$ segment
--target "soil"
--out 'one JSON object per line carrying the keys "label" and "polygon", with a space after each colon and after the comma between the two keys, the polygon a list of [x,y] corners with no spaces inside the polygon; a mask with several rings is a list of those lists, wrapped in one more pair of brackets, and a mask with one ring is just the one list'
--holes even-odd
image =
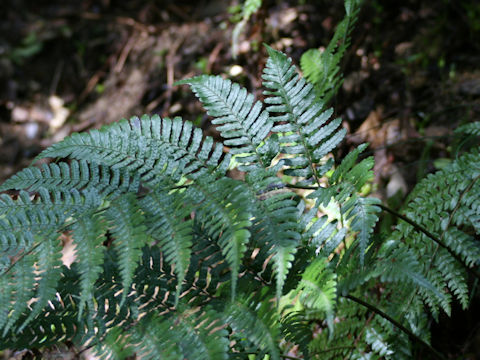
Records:
{"label": "soil", "polygon": [[[289,54],[297,65],[302,53],[308,49],[326,46],[344,13],[343,2],[315,0],[294,1],[264,0],[261,8],[248,22],[237,42],[238,56],[232,57],[232,34],[235,16],[230,14],[239,1],[209,0],[143,1],[93,0],[70,1],[52,0],[3,0],[0,5],[1,20],[0,25],[0,183],[23,167],[28,166],[41,150],[75,131],[85,131],[123,118],[146,113],[172,117],[179,116],[192,121],[211,135],[219,137],[201,106],[186,86],[174,86],[175,81],[200,74],[220,74],[240,83],[261,98],[261,73],[266,57],[263,42]],[[336,115],[342,118],[348,131],[347,139],[337,155],[340,157],[355,145],[367,141],[376,159],[376,194],[385,200],[402,199],[423,176],[436,170],[468,145],[454,136],[453,132],[458,125],[480,120],[480,6],[475,0],[451,1],[406,1],[366,0],[352,35],[352,42],[342,64],[345,80],[333,103]],[[444,317],[434,326],[433,345],[452,358],[480,358],[479,311],[454,309],[451,318]]]}

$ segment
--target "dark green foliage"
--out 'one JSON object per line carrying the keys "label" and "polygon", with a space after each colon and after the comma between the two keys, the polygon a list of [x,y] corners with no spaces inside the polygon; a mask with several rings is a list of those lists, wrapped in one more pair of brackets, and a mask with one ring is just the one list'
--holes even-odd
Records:
{"label": "dark green foliage", "polygon": [[[204,76],[182,81],[191,87],[213,119],[226,143],[217,143],[180,118],[136,117],[84,134],[76,134],[45,150],[40,156],[65,160],[21,171],[3,184],[1,190],[17,190],[17,196],[0,196],[0,245],[2,250],[0,268],[0,348],[36,348],[69,341],[79,347],[92,347],[101,358],[123,359],[133,355],[148,359],[231,359],[262,358],[281,359],[290,352],[301,353],[305,359],[367,358],[410,359],[421,345],[434,353],[429,347],[429,322],[441,311],[449,312],[453,301],[469,306],[468,271],[476,269],[480,256],[478,241],[480,210],[480,177],[478,148],[459,157],[441,172],[427,177],[416,187],[402,213],[418,225],[401,222],[391,234],[376,234],[374,230],[382,207],[379,200],[359,195],[372,176],[373,158],[360,158],[367,145],[362,145],[348,154],[337,167],[330,153],[342,140],[345,132],[317,96],[312,85],[300,78],[289,57],[268,47],[269,58],[263,74],[266,106],[239,86],[217,76]],[[61,236],[71,237],[75,246],[75,261],[69,269],[61,263]],[[232,167],[245,173],[245,181],[235,180],[225,175]]]}

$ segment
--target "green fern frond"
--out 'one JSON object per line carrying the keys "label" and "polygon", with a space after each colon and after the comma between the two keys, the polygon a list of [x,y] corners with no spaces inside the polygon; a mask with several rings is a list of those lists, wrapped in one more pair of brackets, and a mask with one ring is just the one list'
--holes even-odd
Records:
{"label": "green fern frond", "polygon": [[345,52],[350,45],[351,37],[351,32],[358,17],[358,13],[360,8],[361,0],[346,0],[345,5],[346,15],[343,20],[339,23],[331,40],[325,50],[313,49],[308,50],[302,55],[300,63],[302,71],[306,79],[314,85],[317,97],[327,104],[336,93],[343,82],[343,78],[341,73],[340,64]]}
{"label": "green fern frond", "polygon": [[333,113],[331,109],[322,112],[323,105],[315,100],[315,96],[312,85],[307,83],[304,79],[300,79],[290,59],[282,53],[267,47],[268,52],[270,56],[268,60],[262,76],[264,87],[269,89],[263,93],[268,96],[264,101],[270,105],[266,108],[270,114],[277,113],[282,115],[271,116],[276,124],[271,131],[283,134],[279,139],[282,146],[281,153],[292,155],[284,160],[289,169],[285,170],[286,174],[309,179],[313,176],[315,182],[320,186],[319,177],[322,176],[313,165],[335,148],[345,135],[346,129],[338,130],[341,120],[337,119],[327,122]]}
{"label": "green fern frond", "polygon": [[[353,150],[334,171],[335,159],[328,154],[345,136],[339,121],[330,119],[334,111],[325,109],[325,97],[319,103],[312,85],[300,78],[287,56],[268,47],[270,56],[264,73],[267,111],[246,90],[218,77],[199,77],[187,80],[214,119],[230,150],[179,118],[137,117],[84,134],[75,134],[41,153],[41,157],[70,157],[69,161],[26,169],[4,183],[1,190],[19,189],[17,196],[0,195],[0,331],[0,349],[38,348],[68,341],[80,348],[93,347],[102,358],[190,359],[227,359],[262,358],[280,359],[299,349],[305,358],[331,358],[408,359],[418,356],[417,343],[437,354],[430,346],[430,323],[443,311],[449,314],[456,299],[465,307],[470,303],[468,286],[480,258],[480,248],[477,241],[480,225],[480,155],[477,149],[462,155],[438,173],[425,178],[412,193],[395,230],[385,235],[374,231],[381,207],[379,201],[361,195],[372,176],[373,158],[359,159],[366,143]],[[62,266],[60,236],[72,237],[76,257],[70,267]],[[227,168],[245,171],[245,180],[234,180],[226,175]],[[357,1],[346,0],[347,16],[355,14]],[[328,52],[335,53],[341,46],[337,41]]]}
{"label": "green fern frond", "polygon": [[222,159],[223,149],[220,143],[214,146],[212,138],[206,136],[204,140],[200,129],[193,129],[191,122],[184,122],[179,118],[170,119],[166,118],[162,119],[157,115],[150,117],[144,116],[140,119],[136,117],[105,126],[98,130],[93,130],[89,133],[83,134],[76,133],[43,151],[37,158],[56,157],[68,157],[79,160],[85,160],[114,168],[121,168],[140,174],[143,181],[155,181],[155,177],[166,176],[174,176],[179,179],[181,175],[196,179],[208,173],[217,173],[222,176],[228,168],[230,158],[226,156]]}
{"label": "green fern frond", "polygon": [[30,248],[35,242],[35,236],[40,234],[47,233],[54,231],[64,224],[67,218],[74,213],[81,213],[96,208],[99,204],[99,200],[95,191],[86,190],[81,193],[75,190],[62,192],[58,191],[54,191],[50,192],[41,187],[38,192],[38,198],[32,200],[30,194],[24,191],[20,192],[17,199],[13,200],[9,197],[5,195],[0,195],[0,243],[2,251],[6,254],[14,255],[23,248]]}
{"label": "green fern frond", "polygon": [[[185,311],[177,317],[175,324],[182,337],[181,346],[183,353],[183,357],[187,359],[211,360],[220,359],[228,359],[228,352],[229,344],[228,333],[223,322],[216,312],[210,309],[206,309],[206,311],[196,314],[189,314]],[[197,326],[201,323],[201,327]]]}
{"label": "green fern frond", "polygon": [[78,263],[80,271],[80,294],[78,317],[82,317],[85,304],[89,304],[90,307],[93,307],[91,295],[94,289],[94,284],[98,279],[101,272],[104,259],[104,251],[103,244],[106,239],[104,232],[103,219],[93,213],[88,213],[78,218],[72,225],[72,234],[76,252],[74,261]]}
{"label": "green fern frond", "polygon": [[217,129],[225,140],[224,145],[231,146],[230,153],[236,156],[236,161],[241,164],[238,168],[242,171],[248,171],[260,165],[263,169],[271,165],[264,163],[258,149],[271,130],[273,124],[268,118],[268,113],[262,109],[262,104],[258,101],[254,103],[254,96],[248,93],[246,89],[219,76],[201,76],[181,81],[176,84],[189,84],[195,94],[200,100],[210,116],[214,117],[212,124],[219,125]]}
{"label": "green fern frond", "polygon": [[248,228],[251,224],[251,202],[248,196],[248,191],[243,183],[229,178],[224,178],[217,180],[208,182],[198,181],[188,188],[186,195],[193,202],[198,204],[197,215],[207,230],[210,237],[216,240],[221,249],[224,256],[231,267],[232,275],[232,298],[234,298],[239,268],[244,254],[246,250],[246,245],[250,238],[251,234]]}
{"label": "green fern frond", "polygon": [[469,292],[467,282],[468,278],[465,269],[452,258],[449,254],[445,252],[441,252],[435,260],[435,267],[438,268],[444,279],[448,288],[461,304],[463,309],[467,309],[469,301]]}
{"label": "green fern frond", "polygon": [[380,258],[376,266],[376,271],[380,275],[380,279],[385,282],[398,282],[403,283],[407,281],[412,283],[419,287],[424,289],[435,296],[437,303],[444,301],[446,299],[440,287],[436,287],[435,284],[430,282],[430,280],[422,275],[422,267],[415,254],[407,248],[404,247],[394,248],[392,243],[387,245],[381,250],[386,250],[380,253]]}
{"label": "green fern frond", "polygon": [[61,259],[61,244],[56,234],[52,234],[45,237],[36,250],[37,255],[36,270],[37,274],[36,278],[39,278],[36,293],[34,297],[37,299],[33,305],[33,307],[26,320],[25,320],[17,331],[22,331],[35,317],[39,315],[47,304],[55,295],[58,281],[60,280],[61,274],[61,268],[62,264]]}
{"label": "green fern frond", "polygon": [[15,265],[9,273],[4,273],[0,275],[1,277],[5,277],[10,284],[16,285],[9,288],[15,291],[10,293],[7,302],[1,305],[7,306],[7,308],[1,308],[0,312],[4,314],[8,313],[8,319],[3,328],[3,337],[5,337],[10,328],[14,326],[17,321],[26,311],[28,307],[28,302],[33,298],[35,286],[35,280],[33,275],[34,271],[34,263],[36,258],[32,256],[24,256],[17,261],[16,261]]}
{"label": "green fern frond", "polygon": [[183,358],[181,348],[180,349],[181,336],[172,322],[171,319],[154,316],[150,316],[141,320],[133,329],[133,338],[138,344],[135,348],[138,355],[143,358],[152,360],[159,359],[177,360]]}
{"label": "green fern frond", "polygon": [[[405,209],[406,216],[430,231],[449,251],[439,245],[407,223],[400,223],[391,237],[394,241],[404,242],[416,257],[423,268],[420,273],[436,290],[426,287],[420,287],[417,291],[413,291],[411,297],[420,296],[423,302],[427,304],[434,315],[438,314],[438,310],[442,309],[448,314],[451,308],[452,294],[464,307],[468,302],[467,281],[464,268],[476,266],[480,257],[480,248],[474,237],[465,231],[475,232],[475,228],[466,213],[477,212],[478,206],[475,201],[463,201],[479,190],[478,184],[480,177],[480,170],[477,165],[480,160],[479,150],[474,150],[461,156],[441,171],[428,176],[417,185],[410,196],[410,200]],[[457,254],[461,262],[453,258],[450,252]],[[441,297],[437,296],[440,291]]]}
{"label": "green fern frond", "polygon": [[309,345],[313,337],[312,334],[312,330],[308,320],[303,312],[295,312],[290,312],[285,316],[282,317],[281,322],[281,330],[283,335],[287,341],[298,346],[303,354],[305,360],[311,359],[310,354]]}
{"label": "green fern frond", "polygon": [[280,332],[277,313],[272,306],[273,304],[269,301],[264,300],[260,302],[253,297],[249,299],[239,300],[230,303],[224,311],[225,320],[234,332],[234,338],[239,340],[243,337],[246,338],[267,354],[274,360],[280,360],[280,352],[278,348],[278,339]]}
{"label": "green fern frond", "polygon": [[480,122],[473,122],[461,126],[455,130],[456,133],[460,133],[473,135],[480,136]]}
{"label": "green fern frond", "polygon": [[342,212],[347,213],[347,218],[352,220],[350,226],[352,230],[358,232],[357,240],[359,245],[360,263],[362,267],[364,264],[364,257],[366,249],[369,244],[370,238],[373,232],[374,228],[379,218],[377,214],[381,211],[377,204],[380,204],[380,200],[375,198],[366,198],[358,196],[354,196],[346,202],[342,208]]}
{"label": "green fern frond", "polygon": [[[286,278],[294,258],[295,253],[300,240],[300,236],[298,232],[298,215],[297,202],[293,199],[294,193],[284,190],[277,190],[276,185],[281,186],[278,182],[278,178],[273,176],[277,170],[273,168],[269,170],[258,170],[249,174],[246,178],[246,181],[249,185],[256,200],[254,204],[254,218],[252,230],[254,236],[252,240],[255,246],[259,247],[264,251],[266,257],[272,255],[273,268],[276,279],[276,298],[280,299]],[[271,191],[265,190],[271,188]]]}
{"label": "green fern frond", "polygon": [[122,279],[123,291],[123,301],[126,297],[132,283],[133,275],[141,256],[141,248],[146,245],[149,240],[147,236],[144,215],[140,212],[133,193],[129,195],[115,199],[105,213],[106,218],[109,224],[109,228],[115,238],[113,244],[119,260],[118,262]]}
{"label": "green fern frond", "polygon": [[176,304],[177,304],[184,278],[190,264],[191,250],[193,235],[193,221],[189,219],[190,213],[194,210],[188,204],[183,193],[177,192],[168,193],[159,186],[141,200],[140,206],[144,212],[146,221],[146,225],[149,234],[154,240],[159,242],[160,247],[164,253],[166,261],[174,267],[177,278]]}
{"label": "green fern frond", "polygon": [[4,327],[8,320],[8,317],[11,304],[11,295],[13,291],[13,284],[10,280],[10,275],[3,273],[4,269],[3,268],[0,277],[0,287],[3,291],[0,291],[0,331]]}
{"label": "green fern frond", "polygon": [[326,319],[331,332],[333,330],[333,320],[336,298],[336,275],[331,269],[327,268],[327,262],[325,258],[318,257],[307,267],[296,290],[300,297],[300,301],[305,308],[320,311],[326,313]]}
{"label": "green fern frond", "polygon": [[124,169],[113,169],[107,166],[100,166],[94,163],[89,163],[84,160],[78,161],[72,159],[69,163],[63,162],[58,163],[42,164],[41,168],[33,167],[29,167],[19,172],[10,178],[0,187],[0,191],[12,189],[21,190],[38,191],[41,187],[50,191],[54,190],[59,191],[69,191],[73,189],[79,190],[94,188],[104,196],[114,193],[121,193],[129,191],[137,191],[139,178],[131,177],[128,171]]}
{"label": "green fern frond", "polygon": [[[316,199],[316,203],[307,213],[303,214],[300,225],[303,230],[302,238],[305,244],[316,252],[321,254],[326,257],[330,256],[332,252],[336,249],[347,233],[347,229],[344,227],[339,228],[338,221],[334,219],[329,219],[328,215],[317,216],[319,211],[319,206],[317,202],[322,202]],[[320,189],[309,195],[309,197],[316,197]],[[329,203],[331,198],[330,196],[328,201]]]}
{"label": "green fern frond", "polygon": [[125,359],[133,355],[133,348],[128,345],[126,337],[122,335],[122,327],[114,327],[109,330],[106,336],[103,337],[102,342],[95,347],[95,354],[98,358],[103,359]]}

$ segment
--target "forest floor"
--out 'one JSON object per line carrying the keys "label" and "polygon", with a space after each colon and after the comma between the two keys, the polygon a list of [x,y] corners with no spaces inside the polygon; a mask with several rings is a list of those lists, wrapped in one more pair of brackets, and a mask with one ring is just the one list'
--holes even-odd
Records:
{"label": "forest floor", "polygon": [[[31,162],[41,150],[73,132],[91,129],[132,115],[157,114],[190,120],[214,137],[219,137],[201,106],[186,86],[174,86],[174,81],[200,74],[222,74],[240,83],[261,99],[261,72],[266,60],[265,43],[288,54],[296,64],[307,49],[326,46],[344,13],[343,1],[263,1],[263,6],[250,20],[236,42],[238,57],[232,57],[232,33],[238,13],[238,1],[211,0],[143,1],[87,0],[72,2],[57,0],[41,1],[3,0],[0,6],[3,20],[0,24],[0,183]],[[452,133],[459,124],[480,120],[480,4],[475,1],[396,1],[366,0],[352,34],[352,42],[341,66],[345,79],[333,104],[337,116],[342,118],[348,134],[339,156],[359,143],[368,142],[376,161],[375,194],[397,208],[415,184],[427,174],[441,168],[452,159],[466,144]],[[473,308],[469,314],[454,307],[451,318],[442,315],[432,338],[435,346],[453,359],[460,358],[468,350],[480,346],[480,314]]]}

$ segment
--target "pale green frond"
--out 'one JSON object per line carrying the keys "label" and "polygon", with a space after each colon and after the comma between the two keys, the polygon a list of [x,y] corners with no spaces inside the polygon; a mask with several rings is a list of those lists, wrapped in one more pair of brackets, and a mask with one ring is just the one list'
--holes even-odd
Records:
{"label": "pale green frond", "polygon": [[327,268],[327,262],[325,258],[319,257],[310,264],[303,273],[302,278],[296,290],[300,297],[300,301],[305,308],[322,311],[326,314],[326,319],[331,332],[333,329],[333,317],[336,300],[336,287],[337,283],[336,278],[336,274],[329,268]]}

